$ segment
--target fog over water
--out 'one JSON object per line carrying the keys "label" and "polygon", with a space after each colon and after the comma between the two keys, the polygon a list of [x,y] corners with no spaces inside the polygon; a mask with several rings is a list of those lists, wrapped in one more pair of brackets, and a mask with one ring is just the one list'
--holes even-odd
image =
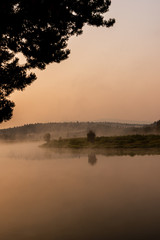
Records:
{"label": "fog over water", "polygon": [[133,156],[105,156],[101,154],[95,154],[92,152],[75,153],[68,152],[64,153],[56,152],[37,147],[40,143],[30,143],[0,144],[0,233],[0,239],[7,240],[40,240],[44,239],[73,240],[109,239],[113,240],[122,239],[160,239],[160,232],[159,228],[160,216],[160,190],[159,186],[160,180],[160,155]]}

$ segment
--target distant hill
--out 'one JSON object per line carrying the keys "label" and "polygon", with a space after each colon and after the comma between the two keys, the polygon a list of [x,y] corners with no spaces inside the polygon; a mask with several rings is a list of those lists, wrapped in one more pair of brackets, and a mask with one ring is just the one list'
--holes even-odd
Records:
{"label": "distant hill", "polygon": [[132,124],[126,123],[104,122],[68,122],[54,123],[56,122],[50,123],[43,123],[29,124],[22,126],[0,130],[0,139],[5,140],[42,140],[45,133],[50,133],[52,139],[65,138],[82,137],[86,136],[87,133],[90,129],[96,133],[96,136],[116,136],[120,135],[139,134],[147,134],[160,132],[160,121],[150,124]]}

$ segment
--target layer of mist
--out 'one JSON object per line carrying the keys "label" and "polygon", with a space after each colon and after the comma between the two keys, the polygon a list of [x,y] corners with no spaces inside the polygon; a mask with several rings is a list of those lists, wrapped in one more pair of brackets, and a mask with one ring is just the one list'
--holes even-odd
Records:
{"label": "layer of mist", "polygon": [[86,137],[87,132],[90,130],[94,131],[96,134],[96,136],[107,136],[124,135],[142,133],[149,133],[154,131],[156,130],[150,129],[150,131],[146,130],[147,125],[137,124],[118,123],[100,122],[66,122],[62,123],[54,123],[38,124],[40,123],[34,124],[30,124],[19,127],[10,128],[6,129],[1,129],[0,132],[0,140],[11,141],[17,141],[15,140],[22,141],[27,140],[31,141],[35,140],[42,141],[44,136],[46,133],[50,133],[52,139],[65,138]]}
{"label": "layer of mist", "polygon": [[0,204],[0,237],[4,240],[24,240],[28,239],[32,240],[53,239],[60,240],[109,239],[113,240],[122,239],[160,239],[159,225],[160,213],[160,194],[159,187],[160,177],[159,173],[160,169],[160,155],[137,155],[133,156],[125,155],[121,155],[117,156],[112,154],[108,155],[90,150],[84,151],[53,151],[39,147],[42,142],[26,143],[14,143],[0,144],[1,151],[0,154],[0,189],[1,193]]}

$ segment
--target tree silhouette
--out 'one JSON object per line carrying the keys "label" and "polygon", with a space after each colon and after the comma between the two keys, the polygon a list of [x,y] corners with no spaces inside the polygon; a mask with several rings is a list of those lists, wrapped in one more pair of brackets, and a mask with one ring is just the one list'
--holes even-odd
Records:
{"label": "tree silhouette", "polygon": [[88,142],[93,142],[91,143],[95,142],[96,135],[95,132],[94,133],[91,129],[87,134],[87,138]]}
{"label": "tree silhouette", "polygon": [[46,133],[43,138],[44,138],[44,141],[48,142],[46,143],[50,142],[51,138],[51,137],[50,133]]}
{"label": "tree silhouette", "polygon": [[[109,27],[113,25],[115,21],[114,19],[105,20],[103,14],[107,12],[111,3],[111,0],[1,0],[0,3],[0,122],[9,120],[12,116],[13,107],[16,105],[7,98],[14,90],[22,90],[36,79],[36,75],[30,71],[33,69],[45,69],[46,65],[53,62],[57,62],[58,63],[67,58],[70,52],[66,47],[69,38],[73,35],[78,35],[82,33],[82,29],[85,24],[96,26],[100,26]],[[25,58],[25,64],[20,64],[19,60],[18,53],[22,53]]]}

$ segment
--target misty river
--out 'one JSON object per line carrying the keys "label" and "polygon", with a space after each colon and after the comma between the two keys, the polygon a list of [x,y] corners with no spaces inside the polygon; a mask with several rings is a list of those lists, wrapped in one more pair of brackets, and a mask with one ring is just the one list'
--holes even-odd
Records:
{"label": "misty river", "polygon": [[0,239],[5,240],[99,240],[139,240],[146,239],[153,240],[160,239],[160,231],[159,227],[160,221],[160,155],[110,156],[106,156],[99,154],[96,155],[92,152],[87,153],[57,152],[39,147],[40,143],[16,143],[0,144]]}

